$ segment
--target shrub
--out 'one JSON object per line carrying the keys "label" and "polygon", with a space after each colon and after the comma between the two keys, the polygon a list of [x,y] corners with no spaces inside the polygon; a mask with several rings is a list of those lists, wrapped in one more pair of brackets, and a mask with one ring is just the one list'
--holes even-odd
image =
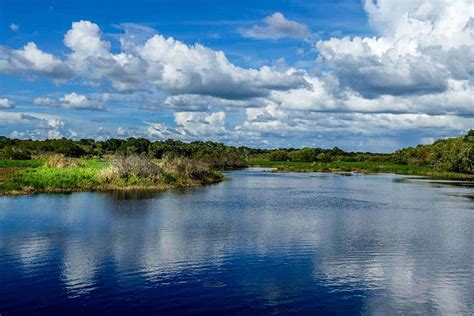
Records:
{"label": "shrub", "polygon": [[174,173],[181,177],[196,180],[205,180],[216,177],[216,173],[212,170],[208,164],[200,160],[192,159],[184,157],[173,157],[173,155],[165,154],[162,161],[162,167],[173,173]]}
{"label": "shrub", "polygon": [[115,157],[112,162],[111,166],[101,171],[100,175],[103,180],[109,182],[119,179],[128,180],[134,177],[141,179],[145,179],[155,181],[159,180],[160,176],[160,166],[152,161],[152,160],[145,156],[140,156],[133,154],[129,155],[123,155]]}

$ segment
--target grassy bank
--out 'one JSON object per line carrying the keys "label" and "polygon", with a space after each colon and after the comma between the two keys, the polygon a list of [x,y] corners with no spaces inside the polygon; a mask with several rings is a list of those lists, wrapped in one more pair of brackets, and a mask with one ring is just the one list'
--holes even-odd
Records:
{"label": "grassy bank", "polygon": [[81,191],[99,191],[145,189],[161,190],[166,189],[202,185],[223,181],[223,175],[201,162],[178,158],[166,159],[159,161],[137,156],[120,157],[113,157],[105,160],[77,158],[66,158],[59,156],[55,156],[45,159],[23,160],[0,160],[0,195],[8,195],[42,193],[61,193]]}
{"label": "grassy bank", "polygon": [[255,167],[265,167],[276,168],[276,171],[281,172],[355,172],[367,174],[376,173],[390,173],[408,175],[426,176],[435,179],[459,180],[474,181],[474,174],[467,174],[441,171],[419,166],[397,164],[389,162],[351,162],[337,161],[325,163],[319,162],[297,162],[273,161],[253,160],[248,164]]}

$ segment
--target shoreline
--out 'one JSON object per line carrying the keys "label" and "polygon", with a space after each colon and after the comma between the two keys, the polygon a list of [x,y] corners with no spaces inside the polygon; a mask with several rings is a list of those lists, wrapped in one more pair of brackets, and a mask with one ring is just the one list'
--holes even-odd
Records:
{"label": "shoreline", "polygon": [[305,173],[311,172],[334,173],[338,173],[345,176],[349,176],[353,172],[363,175],[378,174],[393,174],[424,177],[435,180],[453,180],[474,183],[474,174],[468,174],[440,171],[431,168],[408,165],[399,165],[391,163],[375,162],[343,162],[321,163],[299,162],[273,161],[249,161],[249,167],[274,168],[271,172],[284,173],[288,172]]}
{"label": "shoreline", "polygon": [[94,188],[75,188],[69,189],[49,187],[45,189],[25,188],[21,190],[13,190],[0,192],[0,197],[11,196],[20,196],[42,194],[68,194],[84,192],[95,193],[125,192],[143,191],[160,192],[177,189],[182,189],[200,187],[221,183],[227,179],[223,176],[221,179],[207,182],[199,182],[181,183],[176,185],[170,184],[142,185],[129,185],[125,186],[109,185],[104,185]]}
{"label": "shoreline", "polygon": [[123,187],[117,186],[102,187],[89,189],[85,188],[69,189],[54,188],[50,188],[43,190],[30,189],[26,189],[19,191],[16,190],[12,191],[0,192],[0,197],[9,196],[20,196],[42,194],[68,194],[85,192],[92,193],[100,193],[123,192],[145,191],[156,192],[160,192],[177,189],[182,189],[199,187],[216,184],[217,184],[226,180],[224,178],[223,180],[214,182],[204,183],[195,183],[183,185],[184,184],[176,185],[168,185],[144,186],[138,185],[140,186],[127,186]]}

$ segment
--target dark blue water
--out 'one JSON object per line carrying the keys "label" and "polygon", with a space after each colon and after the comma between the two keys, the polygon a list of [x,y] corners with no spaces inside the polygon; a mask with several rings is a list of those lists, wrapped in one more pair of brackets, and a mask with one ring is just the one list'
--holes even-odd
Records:
{"label": "dark blue water", "polygon": [[0,315],[83,315],[100,314],[121,315],[180,314],[350,314],[473,314],[474,308],[474,187],[450,185],[389,175],[355,176],[350,177],[333,174],[274,174],[257,171],[229,172],[230,180],[214,186],[154,194],[145,192],[124,194],[79,193],[67,195],[43,195],[0,198]]}

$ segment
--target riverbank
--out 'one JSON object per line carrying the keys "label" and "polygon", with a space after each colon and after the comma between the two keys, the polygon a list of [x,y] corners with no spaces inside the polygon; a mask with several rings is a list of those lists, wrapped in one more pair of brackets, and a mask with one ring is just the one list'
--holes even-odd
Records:
{"label": "riverbank", "polygon": [[275,172],[355,172],[364,174],[383,173],[389,173],[407,175],[425,176],[435,179],[453,180],[474,181],[474,174],[468,174],[440,171],[431,168],[409,165],[404,165],[387,162],[349,162],[337,161],[325,163],[319,162],[300,162],[272,161],[254,160],[249,162],[249,165],[253,167],[262,167],[275,168]]}
{"label": "riverbank", "polygon": [[137,190],[147,189],[159,191],[175,188],[197,186],[221,182],[225,177],[221,173],[200,162],[177,158],[164,161],[155,161],[139,156],[105,159],[66,158],[57,156],[44,159],[24,160],[0,160],[0,195],[19,195],[41,193],[64,193],[88,191]]}

